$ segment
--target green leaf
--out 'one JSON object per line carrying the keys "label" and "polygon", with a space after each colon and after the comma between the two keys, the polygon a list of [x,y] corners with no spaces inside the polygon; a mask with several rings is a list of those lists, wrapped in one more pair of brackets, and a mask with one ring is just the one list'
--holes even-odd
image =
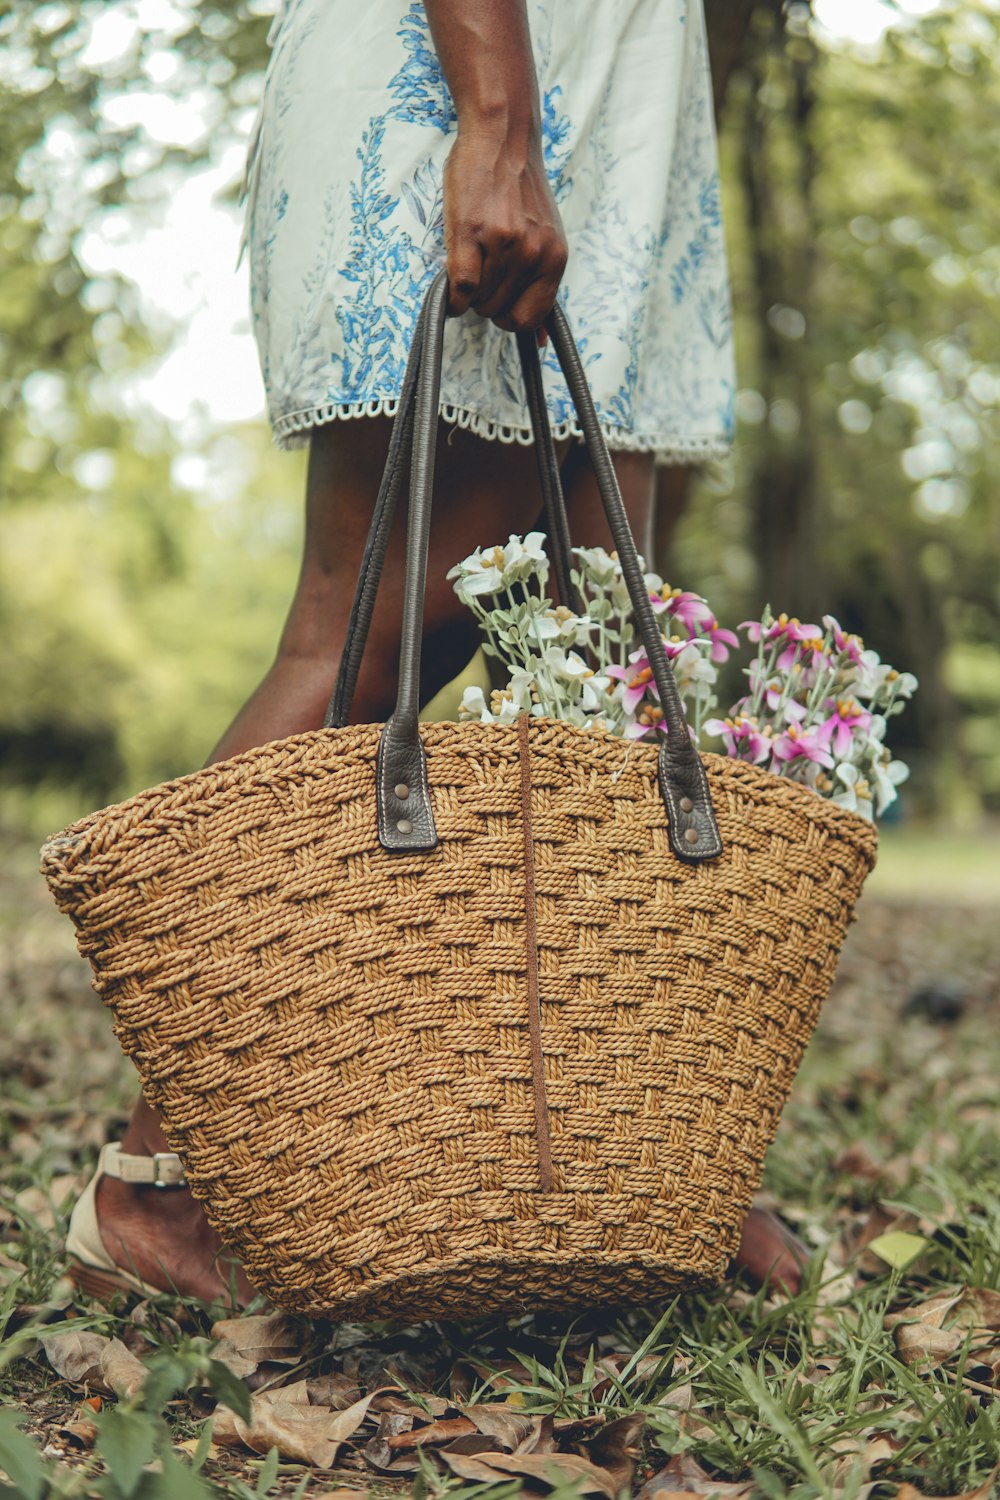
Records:
{"label": "green leaf", "polygon": [[206,1421],[203,1425],[191,1462],[192,1469],[197,1472],[203,1467],[212,1444],[212,1427],[210,1422]]}
{"label": "green leaf", "polygon": [[162,1350],[149,1360],[147,1367],[148,1372],[142,1389],[141,1402],[144,1409],[153,1413],[159,1413],[175,1393],[186,1389],[194,1372],[192,1362],[169,1350]]}
{"label": "green leaf", "polygon": [[143,1412],[116,1407],[101,1418],[95,1449],[106,1463],[116,1486],[123,1496],[131,1497],[139,1485],[145,1465],[152,1461],[155,1451],[157,1428],[152,1418]]}
{"label": "green leaf", "polygon": [[273,1446],[269,1449],[259,1472],[256,1488],[256,1493],[261,1496],[266,1496],[276,1482],[279,1463],[279,1454],[277,1446]]}
{"label": "green leaf", "polygon": [[192,1466],[175,1454],[173,1450],[165,1447],[162,1453],[162,1474],[157,1477],[158,1483],[155,1489],[156,1500],[210,1500],[213,1492],[203,1478],[193,1470]]}
{"label": "green leaf", "polygon": [[249,1421],[251,1417],[250,1398],[249,1393],[243,1382],[218,1360],[212,1359],[209,1363],[206,1377],[208,1388],[214,1397],[228,1406],[245,1421]]}
{"label": "green leaf", "polygon": [[20,1500],[40,1500],[46,1483],[44,1465],[35,1443],[29,1436],[19,1431],[17,1423],[23,1419],[22,1413],[9,1409],[0,1411],[0,1466],[14,1483],[14,1493],[18,1495]]}
{"label": "green leaf", "polygon": [[903,1231],[893,1231],[876,1237],[870,1241],[866,1247],[893,1269],[904,1270],[916,1260],[929,1246],[931,1242],[924,1237]]}

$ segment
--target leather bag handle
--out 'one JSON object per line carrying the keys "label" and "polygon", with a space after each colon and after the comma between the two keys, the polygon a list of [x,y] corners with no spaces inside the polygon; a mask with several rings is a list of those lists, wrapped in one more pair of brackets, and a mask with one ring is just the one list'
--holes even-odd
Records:
{"label": "leather bag handle", "polygon": [[[410,486],[398,694],[395,709],[380,736],[377,767],[378,826],[380,842],[389,851],[431,850],[437,841],[430,801],[425,752],[418,731],[420,651],[436,446],[444,328],[448,297],[447,275],[443,270],[433,280],[421,315],[423,342],[416,378],[416,409],[412,420]],[[716,857],[723,851],[704,768],[688,731],[682,701],[654,615],[614,471],[576,345],[561,307],[557,303],[545,323],[575,406],[629,594],[640,639],[646,649],[668,730],[661,743],[657,775],[667,811],[671,849],[684,862],[699,863]],[[541,471],[543,462],[549,477],[549,494],[562,500],[550,428],[544,410],[535,399],[530,403]],[[539,380],[526,372],[526,385],[537,394],[541,381],[537,343],[519,338],[523,362],[530,352]]]}
{"label": "leather bag handle", "polygon": [[[416,399],[416,384],[423,347],[426,299],[414,331],[381,485],[371,519],[336,682],[324,718],[324,727],[344,727],[349,719],[360,666],[368,636],[401,486],[410,458]],[[550,555],[561,602],[578,613],[580,602],[571,575],[571,540],[558,461],[548,419],[535,333],[518,334],[518,346],[528,406],[536,439],[534,447],[542,492]]]}

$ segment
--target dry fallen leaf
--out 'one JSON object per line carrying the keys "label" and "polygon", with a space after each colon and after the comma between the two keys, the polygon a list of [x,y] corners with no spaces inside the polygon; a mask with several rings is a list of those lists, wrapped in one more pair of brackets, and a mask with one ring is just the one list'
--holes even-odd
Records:
{"label": "dry fallen leaf", "polygon": [[718,1496],[720,1500],[739,1500],[750,1495],[754,1487],[752,1483],[734,1483],[713,1479],[690,1454],[673,1456],[665,1467],[645,1482],[636,1500],[687,1500],[687,1497]]}
{"label": "dry fallen leaf", "polygon": [[436,1420],[419,1427],[402,1430],[387,1438],[387,1446],[390,1451],[399,1452],[414,1448],[447,1443],[454,1439],[476,1431],[474,1424],[465,1417],[452,1417]]}
{"label": "dry fallen leaf", "polygon": [[17,1193],[14,1200],[17,1209],[34,1220],[40,1230],[54,1230],[56,1226],[56,1210],[62,1208],[70,1197],[78,1196],[84,1186],[84,1179],[78,1174],[64,1174],[53,1177],[48,1189],[31,1186]]}
{"label": "dry fallen leaf", "polygon": [[77,1385],[102,1383],[100,1366],[101,1354],[110,1341],[106,1337],[89,1331],[55,1335],[44,1340],[43,1345],[49,1363],[58,1375],[72,1384]]}
{"label": "dry fallen leaf", "polygon": [[616,1500],[617,1488],[610,1474],[578,1456],[562,1453],[535,1455],[488,1453],[480,1455],[463,1455],[446,1449],[440,1451],[440,1457],[459,1477],[496,1484],[504,1477],[515,1476],[527,1480],[531,1488],[546,1493],[552,1488],[575,1481],[579,1495],[601,1497],[601,1500]]}
{"label": "dry fallen leaf", "polygon": [[884,1321],[888,1329],[904,1323],[917,1322],[930,1327],[941,1329],[952,1311],[962,1298],[962,1291],[946,1289],[921,1302],[899,1311],[887,1314]]}
{"label": "dry fallen leaf", "polygon": [[242,1444],[259,1454],[266,1454],[273,1445],[282,1457],[308,1463],[319,1468],[331,1468],[344,1444],[357,1430],[365,1418],[372,1398],[367,1396],[347,1409],[337,1412],[296,1402],[282,1401],[279,1391],[256,1394],[251,1397],[251,1419],[246,1422],[226,1407],[217,1408],[213,1421],[213,1440],[221,1446],[233,1447]]}
{"label": "dry fallen leaf", "polygon": [[952,1320],[957,1326],[979,1328],[990,1331],[1000,1331],[1000,1293],[991,1289],[979,1288],[967,1288],[962,1291],[955,1308]]}
{"label": "dry fallen leaf", "polygon": [[419,1468],[419,1461],[414,1451],[397,1451],[390,1447],[391,1439],[412,1432],[414,1419],[413,1414],[386,1411],[381,1413],[376,1433],[363,1448],[364,1457],[370,1466],[384,1473],[405,1473],[416,1472]]}
{"label": "dry fallen leaf", "polygon": [[300,1323],[286,1314],[273,1313],[220,1320],[212,1325],[211,1334],[217,1342],[212,1355],[241,1379],[254,1374],[262,1363],[285,1365],[298,1363],[308,1337]]}
{"label": "dry fallen leaf", "polygon": [[591,1462],[611,1475],[616,1493],[631,1484],[640,1454],[641,1437],[646,1421],[645,1416],[640,1413],[631,1413],[609,1423],[585,1444]]}
{"label": "dry fallen leaf", "polygon": [[142,1389],[146,1376],[145,1368],[119,1339],[111,1339],[100,1353],[100,1374],[104,1385],[116,1395],[125,1399],[131,1399]]}
{"label": "dry fallen leaf", "polygon": [[342,1410],[354,1404],[361,1396],[361,1391],[356,1381],[341,1373],[333,1373],[307,1379],[309,1400],[312,1405],[327,1406],[335,1410]]}
{"label": "dry fallen leaf", "polygon": [[[198,1450],[201,1442],[200,1436],[178,1441],[173,1446],[184,1451],[193,1457]],[[213,1459],[218,1457],[219,1449],[216,1443],[210,1442],[207,1449],[206,1458]]]}
{"label": "dry fallen leaf", "polygon": [[[957,1495],[948,1497],[939,1497],[939,1500],[993,1500],[997,1478],[1000,1473],[1000,1468],[995,1468],[984,1482],[980,1486]],[[896,1493],[895,1500],[926,1500],[925,1496],[913,1486],[907,1483],[902,1483]]]}
{"label": "dry fallen leaf", "polygon": [[920,1322],[898,1324],[894,1331],[897,1348],[903,1363],[909,1366],[936,1366],[948,1359],[963,1344],[964,1334],[958,1330],[945,1330]]}
{"label": "dry fallen leaf", "polygon": [[93,1409],[85,1409],[85,1403],[74,1415],[72,1419],[57,1429],[58,1435],[69,1441],[73,1446],[87,1450],[91,1449],[94,1445],[98,1429],[93,1417]]}
{"label": "dry fallen leaf", "polygon": [[538,1443],[543,1431],[543,1419],[513,1411],[501,1403],[481,1403],[461,1408],[464,1415],[474,1426],[476,1431],[494,1440],[497,1448],[513,1452],[528,1452],[537,1451]]}

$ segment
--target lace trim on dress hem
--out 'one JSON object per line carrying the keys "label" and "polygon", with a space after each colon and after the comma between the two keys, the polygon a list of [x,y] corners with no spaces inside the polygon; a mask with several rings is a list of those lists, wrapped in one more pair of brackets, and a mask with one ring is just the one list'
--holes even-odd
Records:
{"label": "lace trim on dress hem", "polygon": [[[728,455],[733,444],[720,435],[642,434],[602,422],[602,429],[610,449],[654,452],[661,463],[683,463],[702,462]],[[334,421],[383,415],[394,416],[398,406],[397,398],[377,398],[372,400],[344,403],[325,403],[284,415],[273,422],[273,441],[280,450],[292,450],[306,445],[310,429]],[[499,423],[466,408],[442,402],[439,409],[442,418],[485,439],[528,446],[534,441],[530,426],[512,426]],[[569,437],[582,440],[582,433],[575,418],[551,425],[555,440]]]}

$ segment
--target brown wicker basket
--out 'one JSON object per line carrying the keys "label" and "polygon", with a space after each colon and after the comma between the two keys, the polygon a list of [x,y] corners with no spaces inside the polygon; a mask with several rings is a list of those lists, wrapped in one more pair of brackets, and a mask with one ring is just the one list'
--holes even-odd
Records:
{"label": "brown wicker basket", "polygon": [[[705,796],[707,857],[680,846],[662,750],[547,719],[420,726],[432,843],[415,811],[388,830],[375,811],[392,805],[399,710],[388,726],[336,726],[282,740],[158,787],[84,819],[45,844],[42,869],[60,907],[70,915],[120,1038],[210,1220],[264,1293],[285,1308],[356,1318],[454,1316],[642,1298],[719,1277],[733,1252],[778,1119],[825,993],[877,840],[872,825],[776,775],[714,755],[686,765],[680,809]],[[401,433],[421,448],[419,411],[415,427]]]}

